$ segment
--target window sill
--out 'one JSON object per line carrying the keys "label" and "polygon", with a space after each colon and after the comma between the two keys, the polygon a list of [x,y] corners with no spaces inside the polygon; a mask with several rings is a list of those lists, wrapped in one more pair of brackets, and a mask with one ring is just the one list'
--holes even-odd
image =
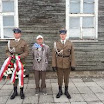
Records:
{"label": "window sill", "polygon": [[98,42],[98,40],[74,40],[70,39],[71,42]]}
{"label": "window sill", "polygon": [[8,40],[13,40],[15,38],[8,38],[10,39],[6,38],[8,39],[4,38],[6,39],[0,39],[0,42],[8,42]]}

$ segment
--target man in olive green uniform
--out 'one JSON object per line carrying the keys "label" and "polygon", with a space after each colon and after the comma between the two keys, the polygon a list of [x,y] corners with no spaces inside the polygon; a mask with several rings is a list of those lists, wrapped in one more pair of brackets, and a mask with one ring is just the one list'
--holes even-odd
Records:
{"label": "man in olive green uniform", "polygon": [[[13,29],[14,34],[14,38],[16,39],[8,41],[8,44],[6,49],[6,53],[7,57],[12,56],[16,54],[20,56],[20,59],[23,65],[25,63],[25,59],[28,54],[29,50],[28,45],[25,40],[21,39],[21,30],[18,28],[14,28],[16,29]],[[15,81],[14,85],[13,83],[14,89],[14,91],[11,97],[10,98],[10,99],[14,99],[16,95],[17,96],[18,95],[17,90],[17,84],[19,84]],[[23,87],[21,87],[20,90],[20,95],[21,99],[24,99]]]}
{"label": "man in olive green uniform", "polygon": [[71,70],[75,70],[75,65],[74,50],[73,45],[71,41],[67,40],[66,39],[67,34],[66,36],[67,31],[64,29],[63,29],[59,31],[60,33],[60,38],[62,39],[54,43],[54,47],[52,55],[52,67],[55,72],[56,69],[58,78],[59,91],[57,95],[56,94],[56,98],[61,98],[59,97],[63,94],[62,89],[63,80],[64,78],[65,88],[65,93],[64,93],[68,99],[71,99],[71,97],[68,91],[69,75]]}

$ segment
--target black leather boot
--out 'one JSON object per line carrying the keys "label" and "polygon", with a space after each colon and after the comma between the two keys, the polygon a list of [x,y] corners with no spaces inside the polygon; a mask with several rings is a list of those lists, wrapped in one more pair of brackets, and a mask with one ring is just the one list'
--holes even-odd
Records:
{"label": "black leather boot", "polygon": [[14,99],[16,95],[17,96],[18,96],[17,89],[17,87],[14,87],[14,91],[10,98],[10,99]]}
{"label": "black leather boot", "polygon": [[20,88],[20,96],[22,100],[23,98],[24,100],[25,96],[23,92],[23,88],[24,87]]}
{"label": "black leather boot", "polygon": [[68,91],[68,86],[65,86],[65,93],[64,93],[68,99],[71,99],[71,97]]}
{"label": "black leather boot", "polygon": [[56,94],[56,98],[60,98],[63,93],[62,91],[62,87],[60,85],[59,87],[59,91],[57,95]]}

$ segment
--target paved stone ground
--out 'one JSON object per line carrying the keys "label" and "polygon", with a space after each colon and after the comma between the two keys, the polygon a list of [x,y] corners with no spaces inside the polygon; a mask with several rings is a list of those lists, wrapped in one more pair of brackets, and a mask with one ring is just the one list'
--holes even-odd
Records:
{"label": "paved stone ground", "polygon": [[[32,79],[27,79],[29,78],[25,79],[25,85],[24,90],[25,88],[25,99],[23,100],[20,99],[20,96],[17,96],[14,100],[10,100],[10,95],[12,94],[13,90],[12,91],[13,86],[11,85],[9,81],[4,81],[3,79],[0,83],[0,104],[104,104],[104,78],[70,78],[69,88],[69,92],[70,92],[72,98],[70,100],[65,97],[65,95],[63,95],[60,97],[62,98],[56,99],[56,93],[58,92],[57,79],[48,79],[46,80],[47,88],[47,95],[43,95],[41,92],[39,95],[35,95],[35,81]],[[19,93],[19,89],[18,87],[18,91]],[[63,89],[64,91],[64,86]]]}

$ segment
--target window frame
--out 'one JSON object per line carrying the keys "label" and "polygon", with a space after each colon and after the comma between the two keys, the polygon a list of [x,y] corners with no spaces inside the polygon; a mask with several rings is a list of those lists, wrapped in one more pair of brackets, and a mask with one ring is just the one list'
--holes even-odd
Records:
{"label": "window frame", "polygon": [[[13,27],[8,26],[4,27],[3,24],[3,16],[14,16],[14,25],[13,29],[15,27],[19,27],[19,23],[18,12],[18,0],[1,0],[0,3],[1,10],[0,13],[0,19],[1,25],[0,23],[1,31],[0,35],[1,33],[0,40],[4,40],[8,39],[6,40],[10,39],[14,39],[14,37],[12,38],[5,38],[4,35],[5,37],[4,32],[4,28],[8,28],[8,27],[12,28]],[[14,12],[2,12],[2,1],[14,1]]]}
{"label": "window frame", "polygon": [[[80,0],[80,13],[76,14],[72,13],[74,14],[70,14],[70,0],[66,0],[66,19],[65,24],[66,22],[67,36],[68,40],[70,37],[69,38],[70,32],[70,24],[69,26],[70,22],[69,24],[70,17],[80,17],[81,21],[80,19],[80,29],[81,27],[80,32],[81,30],[80,35],[80,39],[73,39],[76,40],[84,40],[82,34],[82,29],[83,31],[82,26],[82,17],[89,17],[87,16],[91,17],[95,17],[95,22],[94,20],[95,29],[94,27],[95,31],[95,38],[93,40],[97,40],[98,38],[98,0],[95,0],[95,5],[93,6],[95,6],[94,10],[94,14],[89,14],[85,13],[87,14],[83,13],[83,7],[84,3],[83,0]],[[90,37],[89,39],[86,40],[92,40]]]}

